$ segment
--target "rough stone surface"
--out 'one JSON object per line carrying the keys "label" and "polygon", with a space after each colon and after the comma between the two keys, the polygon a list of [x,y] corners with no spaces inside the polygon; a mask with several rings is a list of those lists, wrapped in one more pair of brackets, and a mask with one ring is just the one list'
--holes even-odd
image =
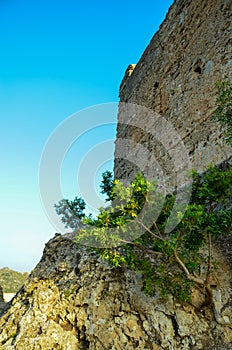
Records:
{"label": "rough stone surface", "polygon": [[[231,23],[232,11],[232,0],[176,0],[170,9],[158,32],[154,36],[137,64],[129,66],[120,87],[120,101],[146,107],[154,111],[166,119],[173,127],[184,143],[193,168],[204,171],[209,163],[218,164],[232,155],[231,147],[225,146],[222,130],[211,118],[212,113],[215,108],[216,93],[215,84],[218,80],[232,80],[232,27]],[[177,158],[173,157],[173,144],[165,145],[165,135],[158,142],[158,137],[152,137],[151,133],[160,127],[160,120],[156,121],[153,116],[143,114],[141,118],[141,128],[125,126],[129,121],[129,117],[122,106],[119,111],[115,158],[115,177],[124,179],[135,174],[133,165],[129,166],[125,159],[129,159],[131,163],[139,164],[139,169],[147,173],[147,166],[153,173],[148,175],[157,177],[157,162],[161,168],[168,183],[169,175],[173,173],[178,157],[178,150],[176,146]],[[142,144],[149,152],[140,154],[136,144]],[[127,139],[127,145],[121,143],[121,139]],[[176,175],[171,175],[172,181]]]}
{"label": "rough stone surface", "polygon": [[151,298],[145,296],[142,290],[142,280],[141,276],[125,269],[119,268],[111,268],[93,252],[89,253],[84,249],[78,252],[71,235],[57,235],[46,244],[42,259],[32,272],[25,284],[2,315],[0,319],[0,350],[9,350],[59,349],[68,350],[136,349],[171,350],[204,349],[227,350],[232,349],[232,319],[230,282],[231,278],[231,267],[226,258],[220,258],[223,263],[223,272],[218,273],[217,277],[218,289],[217,305],[219,316],[217,321],[211,310],[198,311],[190,304],[175,304],[171,298],[165,302],[161,301],[158,296]]}
{"label": "rough stone surface", "polygon": [[0,314],[5,310],[6,306],[5,300],[4,299],[3,290],[1,286],[0,287]]}
{"label": "rough stone surface", "polygon": [[2,287],[0,285],[0,302],[4,302],[3,291]]}
{"label": "rough stone surface", "polygon": [[[53,349],[68,350],[119,350],[123,349],[152,350],[232,350],[232,292],[231,287],[232,275],[231,238],[218,240],[218,246],[214,248],[214,254],[220,263],[220,267],[214,277],[216,287],[214,291],[214,300],[212,309],[200,310],[188,303],[178,304],[171,298],[164,302],[158,296],[150,298],[145,296],[142,290],[142,276],[122,268],[112,268],[93,252],[89,253],[84,249],[78,251],[72,235],[57,235],[46,244],[43,257],[11,302],[0,307],[0,350],[49,350]],[[222,145],[221,130],[211,123],[210,118],[215,99],[214,83],[219,79],[231,79],[231,0],[176,0],[159,31],[152,40],[138,64],[130,66],[121,86],[120,97],[122,102],[133,102],[152,109],[167,118],[175,127],[184,142],[195,167],[202,171],[210,160],[217,163],[229,157],[231,151]],[[167,158],[161,144],[157,145],[149,140],[150,136],[132,128],[122,128],[119,123],[116,147],[116,157],[121,155],[118,141],[121,136],[148,145],[151,151],[143,164],[154,164],[155,159],[159,161],[165,171],[169,174],[172,163]],[[115,163],[115,171],[118,178],[128,175],[128,168],[119,158]],[[197,291],[193,291],[193,304],[197,306],[200,298]],[[152,129],[153,120],[143,120]],[[123,116],[119,112],[119,122]]]}

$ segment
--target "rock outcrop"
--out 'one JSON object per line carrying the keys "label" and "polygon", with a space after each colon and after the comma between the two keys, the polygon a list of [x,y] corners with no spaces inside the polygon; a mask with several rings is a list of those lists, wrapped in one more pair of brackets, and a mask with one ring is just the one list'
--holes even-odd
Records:
{"label": "rock outcrop", "polygon": [[2,287],[0,285],[0,302],[4,302],[3,291]]}
{"label": "rock outcrop", "polygon": [[0,314],[5,310],[6,304],[4,299],[3,290],[1,286],[0,287]]}
{"label": "rock outcrop", "polygon": [[231,267],[225,257],[218,275],[218,287],[215,297],[214,307],[218,315],[211,310],[198,311],[190,304],[177,304],[171,298],[164,302],[158,297],[146,297],[142,290],[142,277],[124,268],[113,268],[98,258],[95,252],[89,253],[84,249],[78,251],[72,234],[57,235],[47,243],[41,260],[32,272],[24,286],[17,294],[0,319],[0,350],[30,350],[39,349],[48,350],[52,349],[71,350],[134,349],[173,350],[202,349],[227,350],[232,349],[232,310],[230,282],[231,278]]}

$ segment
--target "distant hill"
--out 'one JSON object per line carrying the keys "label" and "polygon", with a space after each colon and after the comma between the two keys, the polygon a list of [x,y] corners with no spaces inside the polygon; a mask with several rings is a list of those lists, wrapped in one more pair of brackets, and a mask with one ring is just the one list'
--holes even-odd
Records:
{"label": "distant hill", "polygon": [[18,291],[25,281],[29,275],[29,273],[25,272],[23,273],[12,270],[6,267],[2,268],[0,268],[0,286],[2,286],[4,294],[5,293],[14,293]]}

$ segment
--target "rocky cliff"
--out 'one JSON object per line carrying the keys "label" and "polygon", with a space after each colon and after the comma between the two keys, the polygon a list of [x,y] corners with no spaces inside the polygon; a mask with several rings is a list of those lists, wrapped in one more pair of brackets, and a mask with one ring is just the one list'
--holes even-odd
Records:
{"label": "rocky cliff", "polygon": [[218,288],[215,292],[214,309],[197,310],[192,304],[177,304],[171,298],[164,302],[158,296],[150,298],[145,296],[142,290],[142,277],[123,268],[112,268],[105,262],[101,261],[94,252],[89,253],[84,249],[78,250],[73,240],[74,234],[65,235],[57,235],[47,243],[41,260],[29,277],[27,281],[0,318],[0,350],[31,350],[38,349],[49,350],[53,349],[72,350],[132,349],[145,350],[151,349],[155,350],[204,349],[227,350],[232,349],[232,330],[231,267],[231,262],[215,251],[222,264],[217,275]]}
{"label": "rocky cliff", "polygon": [[[178,136],[185,146],[187,155],[192,163],[192,167],[200,171],[204,171],[209,163],[217,164],[232,156],[232,150],[224,144],[222,129],[210,119],[215,106],[216,94],[215,83],[220,80],[232,80],[232,28],[231,24],[232,10],[232,2],[228,0],[176,0],[170,9],[158,32],[154,36],[137,64],[129,66],[120,87],[120,103],[130,103],[146,107],[161,116],[158,120],[152,115],[141,110],[138,125],[130,123],[130,113],[123,108],[119,109],[115,159],[115,178],[127,178],[133,170],[133,164],[138,165],[141,170],[147,173],[148,164],[153,176],[157,176],[156,168],[158,163],[167,180],[175,167],[175,160],[172,155],[173,143],[177,142],[174,136]],[[163,116],[173,128],[172,139],[164,129],[160,139],[160,121]],[[149,150],[140,155],[138,144]],[[122,139],[127,141],[127,145],[122,144]],[[157,128],[157,133],[152,132]]]}
{"label": "rocky cliff", "polygon": [[1,286],[0,287],[0,313],[4,310],[6,305],[3,294],[3,290]]}
{"label": "rocky cliff", "polygon": [[1,286],[0,287],[0,302],[4,302],[3,294],[3,290]]}

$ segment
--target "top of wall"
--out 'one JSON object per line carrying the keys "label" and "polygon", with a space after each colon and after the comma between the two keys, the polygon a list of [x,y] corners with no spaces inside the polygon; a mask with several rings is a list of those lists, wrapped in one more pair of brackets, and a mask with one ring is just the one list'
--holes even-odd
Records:
{"label": "top of wall", "polygon": [[[145,50],[139,61],[134,68],[133,73],[127,74],[127,71],[120,86],[120,99],[124,100],[124,94],[133,96],[133,92],[141,81],[141,79],[148,75],[152,75],[153,71],[162,70],[164,74],[170,74],[170,68],[175,67],[176,71],[183,70],[186,59],[193,70],[197,68],[197,61],[203,65],[202,69],[207,76],[213,68],[210,64],[206,65],[209,58],[212,60],[211,65],[217,65],[217,73],[215,77],[215,81],[220,79],[224,80],[228,79],[232,79],[232,56],[231,52],[232,36],[231,34],[232,30],[231,18],[232,14],[232,4],[230,0],[176,0],[170,8],[165,19]],[[218,58],[213,55],[214,52],[218,54]],[[188,76],[188,70],[184,72]]]}

